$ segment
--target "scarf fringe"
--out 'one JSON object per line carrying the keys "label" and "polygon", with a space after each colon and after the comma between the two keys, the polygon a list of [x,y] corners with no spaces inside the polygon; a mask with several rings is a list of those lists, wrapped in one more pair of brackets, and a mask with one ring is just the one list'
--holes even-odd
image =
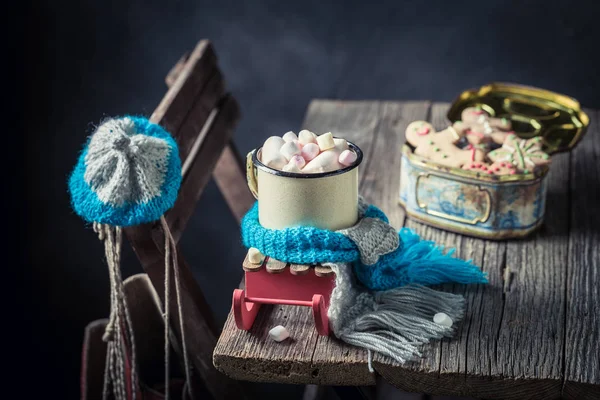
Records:
{"label": "scarf fringe", "polygon": [[[409,285],[404,287],[377,293],[374,297],[374,309],[356,318],[350,326],[344,327],[336,336],[344,342],[376,352],[391,358],[401,364],[421,356],[419,347],[433,339],[438,339],[451,336],[458,321],[463,318],[465,310],[465,301],[462,296],[438,291],[419,285]],[[433,322],[433,315],[441,312],[446,313],[454,322],[451,328]]]}
{"label": "scarf fringe", "polygon": [[421,240],[418,234],[407,228],[403,228],[399,231],[400,245],[397,250],[381,257],[374,266],[365,265],[360,262],[355,262],[355,272],[360,282],[372,290],[386,290],[408,284],[433,285],[449,282],[464,284],[487,283],[487,275],[471,262],[452,257],[456,249],[451,249],[445,255],[443,246],[437,246],[434,241]]}

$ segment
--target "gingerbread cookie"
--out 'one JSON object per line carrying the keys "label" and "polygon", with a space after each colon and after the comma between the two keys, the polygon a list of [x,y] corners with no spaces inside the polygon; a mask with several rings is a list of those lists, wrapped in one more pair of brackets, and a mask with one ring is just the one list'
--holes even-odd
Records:
{"label": "gingerbread cookie", "polygon": [[550,156],[542,150],[542,140],[539,136],[531,139],[520,139],[516,134],[511,134],[507,136],[502,147],[489,153],[488,156],[492,161],[504,161],[513,164],[517,169],[526,174],[532,170],[539,166],[550,164]]}
{"label": "gingerbread cookie", "polygon": [[425,121],[416,121],[409,124],[406,130],[406,139],[408,143],[415,147],[415,154],[429,159],[434,162],[445,166],[454,167],[460,167],[466,163],[474,161],[483,161],[485,156],[484,152],[471,146],[471,148],[464,150],[455,146],[455,144],[461,137],[457,131],[451,126],[446,129],[439,132],[435,131],[432,125]]}
{"label": "gingerbread cookie", "polygon": [[464,134],[469,143],[476,145],[486,145],[492,143],[502,144],[509,133],[515,133],[510,131],[511,127],[511,121],[505,118],[493,118],[485,111],[480,108],[474,107],[468,107],[462,111],[461,115],[462,121],[455,122],[453,126],[459,134]]}
{"label": "gingerbread cookie", "polygon": [[514,175],[518,173],[516,167],[512,164],[508,162],[504,161],[497,161],[490,165],[490,164],[483,162],[471,162],[464,165],[461,169],[469,170],[483,174],[492,175]]}

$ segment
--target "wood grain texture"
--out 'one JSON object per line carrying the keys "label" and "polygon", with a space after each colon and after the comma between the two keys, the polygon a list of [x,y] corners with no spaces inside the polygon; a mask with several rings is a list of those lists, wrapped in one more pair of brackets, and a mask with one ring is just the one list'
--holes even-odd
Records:
{"label": "wood grain texture", "polygon": [[[549,176],[545,225],[537,232],[522,240],[492,241],[464,236],[434,228],[409,219],[397,204],[399,187],[400,149],[404,141],[404,131],[409,122],[419,119],[429,119],[438,130],[447,126],[446,112],[449,104],[422,102],[346,102],[317,100],[310,104],[304,126],[317,133],[329,130],[354,142],[364,150],[365,160],[360,169],[360,190],[367,200],[379,205],[386,213],[395,227],[409,226],[426,239],[457,249],[456,256],[471,260],[489,274],[489,285],[444,285],[440,288],[465,296],[467,307],[465,319],[457,326],[455,337],[423,346],[423,358],[400,366],[379,355],[374,356],[374,368],[386,381],[406,391],[432,394],[507,399],[593,398],[598,398],[600,338],[598,314],[600,294],[599,262],[600,224],[597,199],[600,195],[599,173],[600,151],[598,125],[593,123],[587,136],[573,154],[565,153],[554,156]],[[365,385],[374,383],[374,376],[366,373],[366,352],[339,342],[333,338],[315,337],[311,315],[290,307],[277,307],[260,311],[262,320],[273,324],[285,322],[281,317],[296,315],[294,338],[303,341],[285,349],[285,358],[292,360],[294,371],[306,373],[305,378],[294,374],[294,383]],[[249,354],[236,353],[237,359],[246,357],[249,365],[267,365],[276,345],[256,340]],[[220,360],[227,360],[236,343],[242,343],[247,335],[226,325],[223,333],[229,337],[219,342]],[[252,374],[252,380],[290,382],[289,377],[267,373]],[[240,373],[222,364],[222,371],[240,378]],[[306,354],[312,340],[316,341],[312,355]],[[298,357],[292,357],[288,351],[298,351]],[[600,116],[590,111],[592,121]],[[292,368],[277,364],[281,369]]]}
{"label": "wood grain texture", "polygon": [[256,200],[250,192],[246,183],[246,171],[241,157],[234,143],[231,139],[230,141],[222,152],[213,172],[213,177],[228,206],[236,220],[239,223],[245,214]]}
{"label": "wood grain texture", "polygon": [[600,112],[586,109],[592,122],[586,136],[573,152],[571,159],[571,205],[570,216],[571,228],[568,255],[568,266],[566,298],[567,304],[566,335],[564,397],[568,399],[600,399],[600,202],[600,126],[599,122]]}
{"label": "wood grain texture", "polygon": [[177,242],[195,209],[195,206],[204,188],[211,178],[211,172],[214,168],[223,150],[232,137],[234,129],[239,118],[239,105],[233,97],[227,95],[218,103],[218,112],[210,128],[202,138],[197,151],[190,167],[182,182],[176,202],[172,209],[166,213],[166,219],[174,237]]}
{"label": "wood grain texture", "polygon": [[283,272],[288,264],[282,262],[275,259],[268,257],[267,261],[265,266],[268,273],[277,274]]}
{"label": "wood grain texture", "polygon": [[202,40],[196,46],[187,60],[185,67],[179,72],[177,77],[170,87],[168,91],[152,114],[150,120],[155,123],[159,124],[175,136],[200,92],[213,73],[217,58],[212,45],[207,40]]}

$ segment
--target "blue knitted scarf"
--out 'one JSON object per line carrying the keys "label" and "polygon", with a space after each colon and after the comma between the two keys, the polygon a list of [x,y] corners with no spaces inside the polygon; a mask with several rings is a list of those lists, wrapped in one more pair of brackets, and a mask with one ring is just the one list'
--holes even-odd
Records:
{"label": "blue knitted scarf", "polygon": [[[278,230],[263,228],[258,221],[258,207],[256,202],[244,217],[241,226],[243,244],[247,247],[255,247],[262,253],[280,261],[298,264],[333,263],[351,263],[356,277],[368,289],[376,291],[392,289],[410,284],[431,285],[452,282],[464,284],[487,283],[486,274],[470,262],[452,257],[454,248],[444,254],[443,248],[430,241],[421,240],[417,234],[408,228],[403,228],[398,232],[400,243],[396,250],[380,257],[374,265],[363,265],[359,248],[354,241],[342,233],[310,227],[294,227]],[[376,218],[388,223],[386,215],[374,205],[368,205],[362,218]]]}

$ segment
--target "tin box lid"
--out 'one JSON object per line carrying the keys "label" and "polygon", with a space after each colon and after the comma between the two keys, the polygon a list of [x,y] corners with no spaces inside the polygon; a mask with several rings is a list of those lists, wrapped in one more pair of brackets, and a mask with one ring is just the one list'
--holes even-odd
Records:
{"label": "tin box lid", "polygon": [[589,118],[586,113],[582,111],[578,101],[570,97],[539,88],[508,83],[491,83],[479,88],[467,90],[461,93],[451,105],[446,117],[452,122],[460,121],[462,111],[468,107],[479,107],[489,113],[493,117],[510,119],[514,131],[519,137],[527,139],[538,136],[543,138],[543,149],[550,154],[571,150],[581,139],[585,133],[589,124]]}

